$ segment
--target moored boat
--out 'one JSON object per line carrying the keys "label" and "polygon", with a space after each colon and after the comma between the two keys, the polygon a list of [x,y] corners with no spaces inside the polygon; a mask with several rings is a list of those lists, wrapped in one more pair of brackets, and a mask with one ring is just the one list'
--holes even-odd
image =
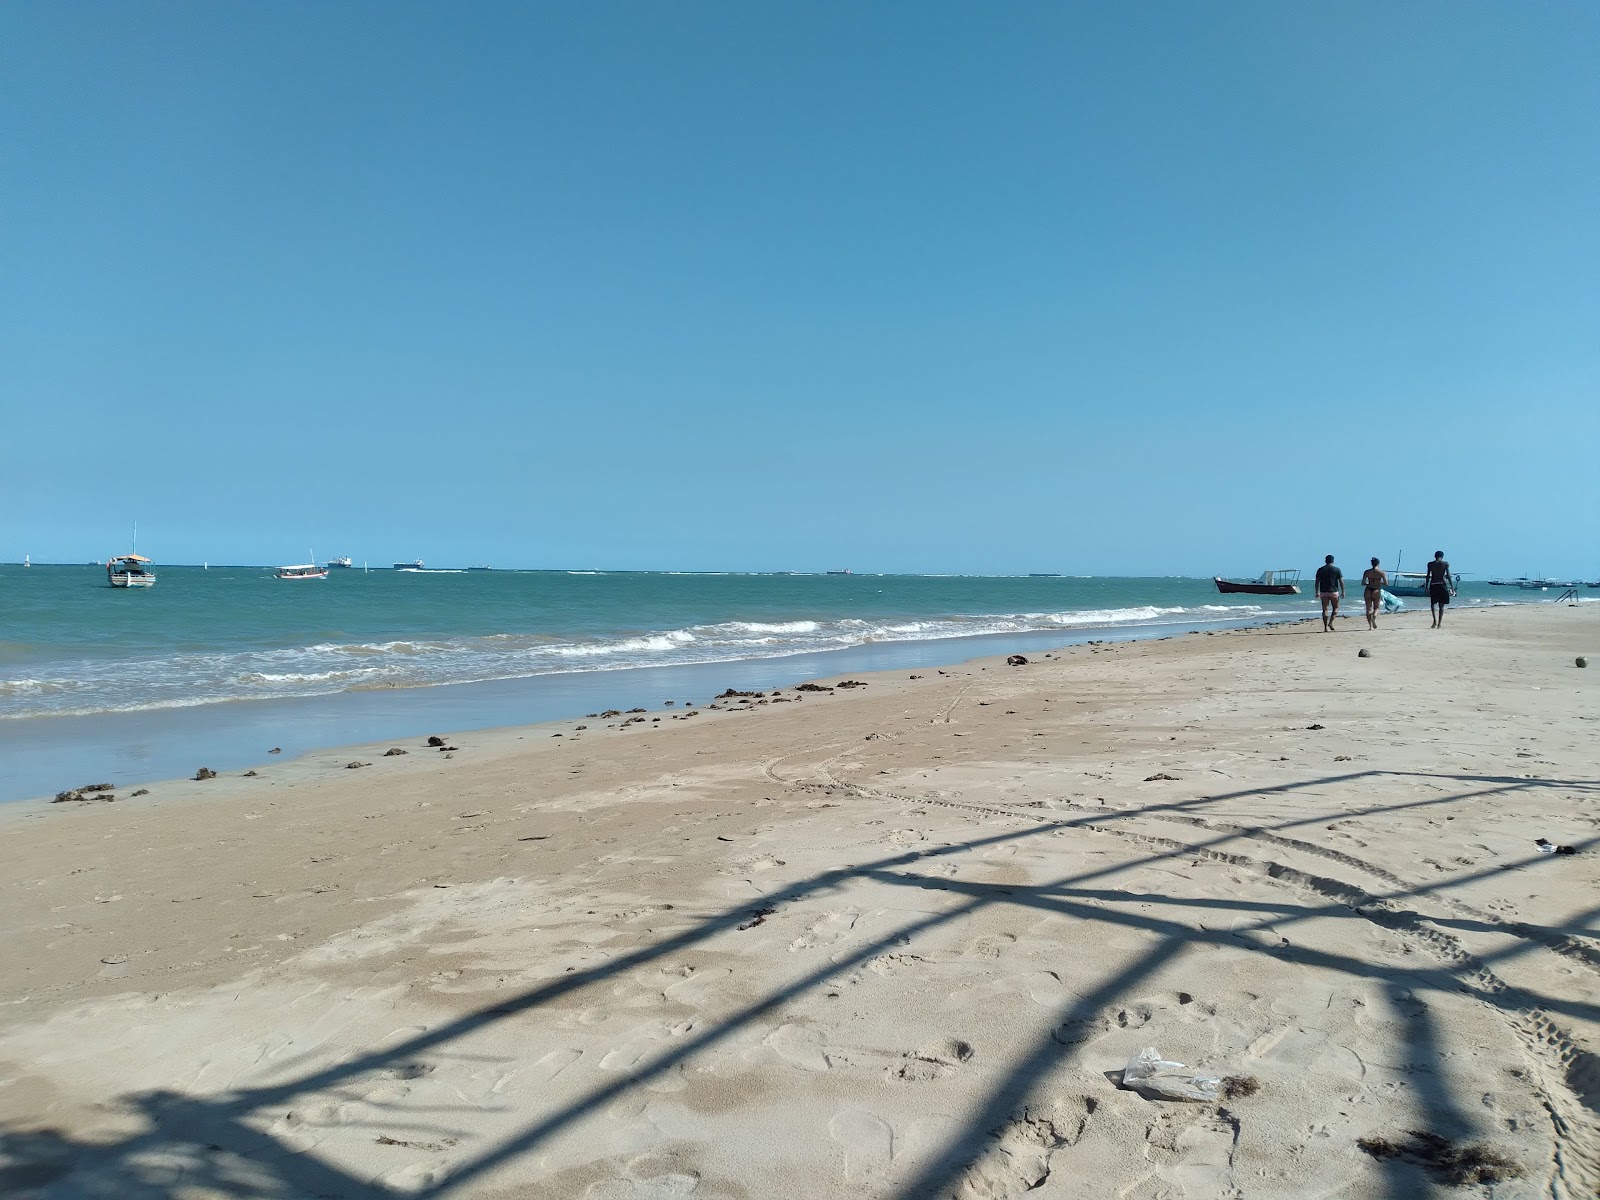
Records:
{"label": "moored boat", "polygon": [[146,567],[151,560],[143,556],[132,553],[110,558],[105,562],[109,586],[116,588],[137,588],[154,587],[157,575]]}
{"label": "moored boat", "polygon": [[[1388,575],[1390,592],[1398,596],[1429,597],[1429,584],[1425,573],[1405,572],[1393,572]],[[1450,577],[1450,591],[1453,596],[1458,590],[1461,578],[1458,572]]]}
{"label": "moored boat", "polygon": [[315,563],[281,566],[275,570],[275,578],[285,580],[324,579],[328,578],[328,569]]}
{"label": "moored boat", "polygon": [[1297,569],[1266,570],[1256,581],[1237,581],[1214,577],[1214,582],[1219,592],[1225,594],[1282,595],[1297,595],[1300,591],[1298,584],[1300,573]]}

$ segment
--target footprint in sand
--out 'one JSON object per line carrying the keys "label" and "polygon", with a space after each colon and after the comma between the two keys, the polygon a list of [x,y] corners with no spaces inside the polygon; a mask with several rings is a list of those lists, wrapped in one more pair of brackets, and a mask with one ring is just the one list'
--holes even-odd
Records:
{"label": "footprint in sand", "polygon": [[858,1109],[841,1109],[831,1119],[828,1127],[829,1135],[845,1149],[845,1176],[848,1181],[875,1182],[886,1178],[894,1154],[895,1140],[893,1127],[874,1114]]}
{"label": "footprint in sand", "polygon": [[877,975],[890,976],[901,971],[927,965],[928,960],[918,955],[907,953],[894,953],[880,956],[871,960],[865,965]]}
{"label": "footprint in sand", "polygon": [[796,938],[789,948],[792,953],[812,948],[830,946],[840,941],[850,933],[860,916],[859,910],[851,909],[838,912],[830,913],[814,922],[800,937]]}
{"label": "footprint in sand", "polygon": [[988,935],[977,938],[966,947],[964,953],[971,956],[989,959],[997,959],[1007,952],[1017,941],[1016,935],[1007,933]]}
{"label": "footprint in sand", "polygon": [[592,1184],[583,1193],[584,1200],[676,1200],[694,1195],[698,1190],[700,1181],[698,1176],[690,1173],[671,1172],[644,1179],[615,1179]]}
{"label": "footprint in sand", "polygon": [[1197,1200],[1234,1195],[1233,1162],[1239,1128],[1233,1120],[1217,1112],[1187,1119],[1181,1114],[1163,1111],[1147,1132],[1147,1156],[1157,1163],[1157,1176],[1176,1187],[1178,1196]]}
{"label": "footprint in sand", "polygon": [[790,1023],[781,1026],[763,1040],[763,1044],[771,1048],[789,1065],[808,1071],[827,1071],[833,1065],[826,1051],[826,1039],[822,1029]]}
{"label": "footprint in sand", "polygon": [[[1040,1188],[1051,1174],[1053,1153],[1080,1140],[1098,1104],[1093,1098],[1069,1097],[1047,1104],[1031,1105],[993,1133],[993,1143],[966,1171],[955,1190],[956,1200],[993,1200]],[[1078,1195],[1074,1189],[1060,1194]]]}
{"label": "footprint in sand", "polygon": [[947,1077],[974,1057],[973,1047],[964,1040],[952,1038],[906,1054],[902,1062],[887,1069],[890,1077],[905,1082],[921,1082]]}

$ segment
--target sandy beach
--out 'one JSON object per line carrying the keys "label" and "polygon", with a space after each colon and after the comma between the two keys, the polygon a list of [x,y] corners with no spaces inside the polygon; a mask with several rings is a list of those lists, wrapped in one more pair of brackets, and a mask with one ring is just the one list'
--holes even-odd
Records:
{"label": "sandy beach", "polygon": [[[1061,650],[1013,667],[1000,658],[723,700],[718,704],[486,732],[344,749],[103,801],[14,803],[1,810],[0,1193],[41,1200],[248,1197],[584,1197],[588,1198],[925,1197],[1594,1197],[1600,1189],[1600,798],[1598,676],[1573,662],[1600,649],[1600,604],[1454,611],[1439,632],[1418,612],[1363,630],[1359,610],[1330,636],[1316,622]],[[1222,1083],[1215,1101],[1165,1101],[1119,1086],[1123,1069],[1145,1046]]]}

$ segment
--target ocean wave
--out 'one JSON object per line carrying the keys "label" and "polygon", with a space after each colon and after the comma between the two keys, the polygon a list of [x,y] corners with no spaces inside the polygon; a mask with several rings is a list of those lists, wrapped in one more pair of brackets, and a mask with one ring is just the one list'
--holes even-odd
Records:
{"label": "ocean wave", "polygon": [[492,681],[554,674],[785,657],[885,642],[933,641],[1041,631],[1134,628],[1165,623],[1202,624],[1254,618],[1271,611],[1295,616],[1295,609],[1207,604],[1188,606],[1143,605],[1046,611],[724,621],[669,629],[620,631],[583,637],[542,631],[505,632],[475,636],[315,641],[308,645],[246,650],[178,653],[162,657],[61,661],[0,684],[0,717],[22,717],[163,708],[254,698],[310,696],[340,691]]}
{"label": "ocean wave", "polygon": [[695,631],[702,631],[712,633],[724,632],[731,633],[815,633],[819,628],[818,622],[811,620],[797,620],[793,621],[771,623],[738,621],[719,624],[693,627]]}

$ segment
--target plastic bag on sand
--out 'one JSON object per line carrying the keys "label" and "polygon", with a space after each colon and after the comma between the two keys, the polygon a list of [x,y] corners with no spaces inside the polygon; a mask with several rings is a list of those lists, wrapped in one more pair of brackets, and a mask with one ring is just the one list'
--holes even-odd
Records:
{"label": "plastic bag on sand", "polygon": [[1382,612],[1387,613],[1405,612],[1406,606],[1402,600],[1386,590],[1380,592]]}
{"label": "plastic bag on sand", "polygon": [[1123,1073],[1121,1085],[1152,1099],[1215,1103],[1218,1099],[1219,1078],[1199,1075],[1186,1065],[1162,1059],[1154,1047],[1146,1047],[1129,1061]]}

